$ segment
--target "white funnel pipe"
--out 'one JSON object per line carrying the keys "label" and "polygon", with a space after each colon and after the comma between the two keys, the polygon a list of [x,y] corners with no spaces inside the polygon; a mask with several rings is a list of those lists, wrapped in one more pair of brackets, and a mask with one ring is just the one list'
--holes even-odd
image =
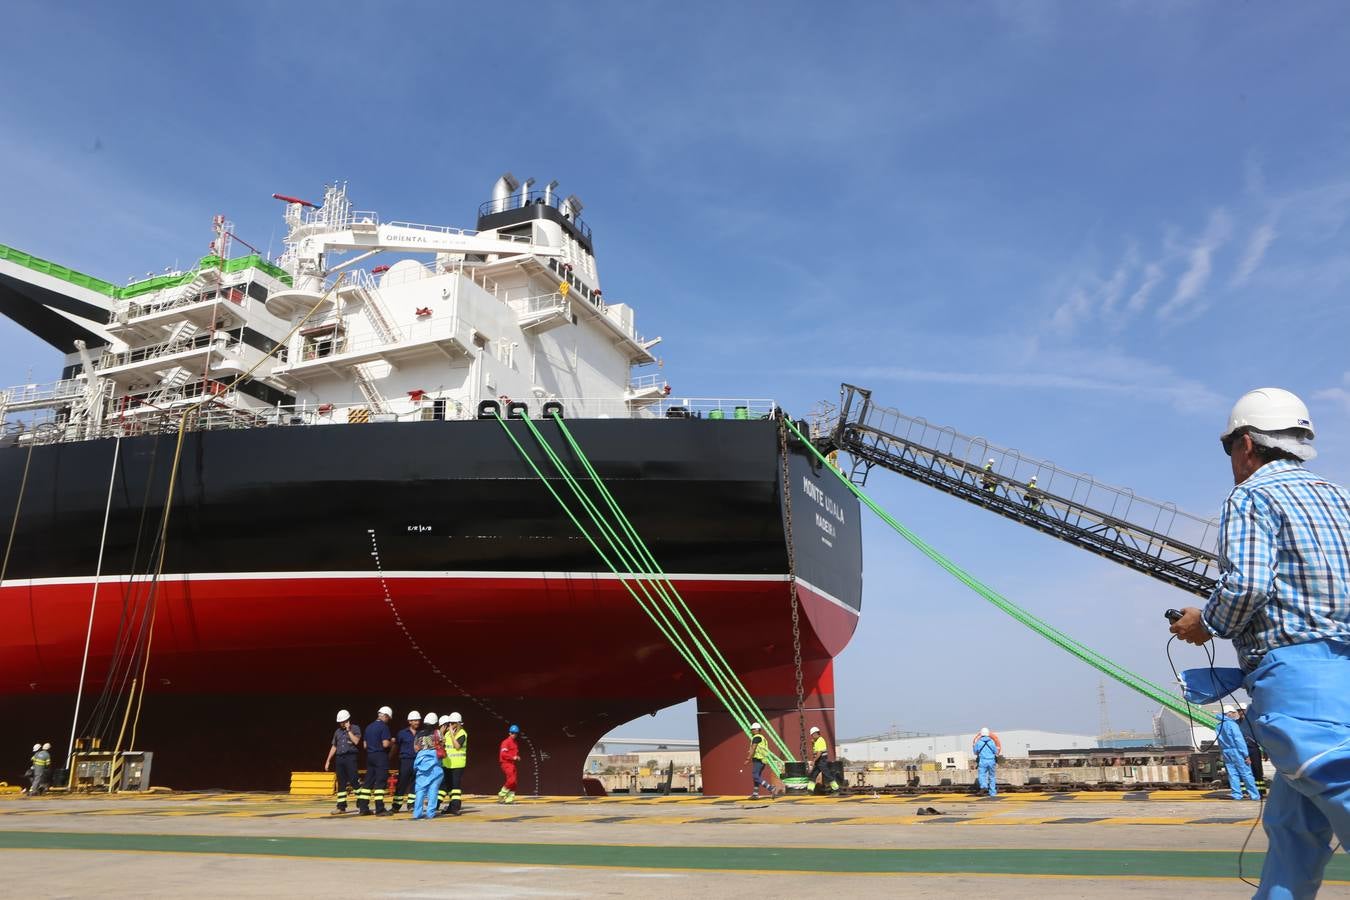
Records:
{"label": "white funnel pipe", "polygon": [[493,212],[501,212],[510,207],[510,197],[519,186],[519,181],[508,171],[502,175],[494,184],[492,196],[493,204]]}

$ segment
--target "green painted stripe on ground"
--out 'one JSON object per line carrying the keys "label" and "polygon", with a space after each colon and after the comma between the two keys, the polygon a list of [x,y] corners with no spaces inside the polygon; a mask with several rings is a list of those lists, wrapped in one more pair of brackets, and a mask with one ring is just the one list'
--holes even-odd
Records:
{"label": "green painted stripe on ground", "polygon": [[[579,844],[511,843],[277,837],[0,831],[0,849],[31,849],[160,852],[404,861],[493,863],[515,865],[583,866],[635,869],[740,870],[861,874],[968,874],[1234,878],[1238,854],[1231,852],[1151,850],[931,849],[891,849],[651,846]],[[1350,862],[1340,856],[1326,869],[1327,880],[1350,880]],[[1263,854],[1251,853],[1245,862],[1250,871],[1259,871]]]}

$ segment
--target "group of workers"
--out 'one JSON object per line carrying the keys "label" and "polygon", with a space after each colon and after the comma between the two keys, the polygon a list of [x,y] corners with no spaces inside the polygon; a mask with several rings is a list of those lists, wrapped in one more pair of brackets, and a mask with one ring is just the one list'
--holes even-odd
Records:
{"label": "group of workers", "polygon": [[[752,791],[748,799],[755,800],[760,799],[759,788],[763,787],[771,798],[785,792],[785,787],[775,785],[765,775],[771,764],[772,755],[764,729],[760,723],[754,721],[750,726],[750,746],[746,764],[752,767]],[[819,727],[811,726],[810,731],[812,767],[808,774],[809,780],[831,793],[839,792],[840,786],[830,764],[828,744]]]}
{"label": "group of workers", "polygon": [[[411,810],[413,819],[434,818],[443,811],[455,817],[462,813],[462,781],[468,758],[468,733],[460,713],[454,712],[440,718],[434,713],[408,712],[407,725],[396,733],[391,732],[393,709],[384,705],[364,731],[353,722],[349,710],[340,710],[323,771],[336,771],[336,804],[333,815],[346,814],[349,796],[354,796],[359,815],[387,816],[401,812],[405,805]],[[503,774],[503,785],[496,796],[499,803],[515,803],[518,775],[520,727],[512,723],[498,749],[498,761]],[[358,780],[358,754],[363,749],[367,755],[364,779]],[[390,808],[386,808],[385,801],[391,782],[393,786]]]}
{"label": "group of workers", "polygon": [[32,748],[32,754],[30,758],[30,766],[25,775],[30,778],[30,785],[25,792],[30,796],[38,796],[46,792],[51,783],[52,768],[51,743],[35,743]]}

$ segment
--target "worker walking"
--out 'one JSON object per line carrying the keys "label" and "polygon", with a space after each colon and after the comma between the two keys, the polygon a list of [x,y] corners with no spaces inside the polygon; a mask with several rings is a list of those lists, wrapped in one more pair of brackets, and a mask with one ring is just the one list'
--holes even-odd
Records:
{"label": "worker walking", "polygon": [[1332,853],[1333,838],[1350,848],[1350,674],[1350,491],[1303,468],[1314,456],[1314,426],[1306,406],[1296,395],[1278,388],[1262,388],[1244,395],[1234,406],[1221,440],[1235,483],[1221,514],[1218,550],[1222,572],[1205,608],[1185,608],[1169,630],[1185,641],[1201,646],[1215,636],[1232,640],[1242,670],[1210,670],[1221,690],[1240,681],[1250,697],[1250,723],[1255,737],[1275,767],[1262,818],[1269,843],[1257,898],[1314,897]]}
{"label": "worker walking", "polygon": [[813,766],[809,774],[810,779],[814,782],[819,780],[822,785],[827,783],[830,793],[838,792],[838,784],[829,770],[830,765],[828,745],[819,728],[814,726],[810,730],[812,741]]}
{"label": "worker walking", "polygon": [[1250,795],[1250,799],[1259,799],[1260,795],[1253,774],[1247,752],[1246,742],[1236,720],[1236,710],[1225,708],[1217,723],[1216,743],[1221,750],[1227,772],[1233,800],[1242,800],[1244,786]]}
{"label": "worker walking", "polygon": [[393,741],[389,726],[392,716],[392,708],[383,705],[378,712],[377,718],[366,727],[363,743],[367,751],[365,779],[358,794],[357,804],[360,816],[372,815],[370,804],[374,801],[374,814],[378,816],[389,815],[384,803],[389,766],[389,749]]}
{"label": "worker walking", "polygon": [[447,718],[447,725],[443,735],[445,754],[443,761],[445,778],[448,783],[448,812],[456,817],[461,814],[462,804],[462,780],[467,763],[467,748],[468,736],[460,713],[452,712]]}
{"label": "worker walking", "polygon": [[979,789],[987,792],[989,797],[997,796],[996,775],[997,758],[1001,755],[1001,743],[997,735],[992,733],[989,728],[984,727],[972,743],[972,754],[977,758],[977,775]]}
{"label": "worker walking", "polygon": [[994,468],[996,463],[996,459],[990,458],[985,465],[983,469],[982,482],[982,486],[985,491],[992,492],[996,489],[997,483],[997,477],[994,473]]}
{"label": "worker walking", "polygon": [[438,810],[438,793],[443,775],[441,759],[445,752],[438,726],[438,717],[433,713],[427,713],[414,739],[414,763],[415,791],[411,803],[413,819],[436,817]]}
{"label": "worker walking", "polygon": [[1037,477],[1033,476],[1029,481],[1024,496],[1024,503],[1033,511],[1039,511],[1041,507],[1041,493],[1038,487]]}
{"label": "worker walking", "polygon": [[515,792],[517,785],[517,765],[520,759],[517,738],[520,732],[519,725],[511,724],[508,730],[508,734],[499,747],[499,761],[504,777],[504,784],[498,794],[498,802],[509,804],[515,802]]}
{"label": "worker walking", "polygon": [[399,731],[395,737],[398,765],[398,775],[392,799],[391,810],[394,814],[400,812],[405,801],[410,801],[414,786],[413,779],[413,766],[415,754],[414,743],[417,735],[422,727],[422,715],[415,710],[407,714],[407,725]]}
{"label": "worker walking", "polygon": [[1247,753],[1248,762],[1251,767],[1253,775],[1258,787],[1264,787],[1266,783],[1261,749],[1255,738],[1251,728],[1251,723],[1246,720],[1244,707],[1240,705],[1237,708],[1237,715],[1236,720],[1245,742]]}
{"label": "worker walking", "polygon": [[331,765],[336,772],[336,806],[332,814],[344,814],[347,810],[347,802],[349,794],[359,796],[360,783],[357,777],[358,767],[358,752],[361,742],[361,729],[352,722],[350,713],[344,709],[337,713],[336,721],[337,725],[324,766],[324,771],[329,771]]}
{"label": "worker walking", "polygon": [[751,733],[749,754],[746,762],[752,766],[752,792],[749,799],[759,799],[759,788],[763,785],[771,798],[778,792],[773,783],[764,777],[764,773],[769,764],[770,754],[768,741],[759,722],[753,722],[750,726]]}
{"label": "worker walking", "polygon": [[49,743],[34,746],[34,751],[30,761],[32,766],[32,778],[28,792],[30,796],[38,796],[45,793],[50,780],[51,758]]}

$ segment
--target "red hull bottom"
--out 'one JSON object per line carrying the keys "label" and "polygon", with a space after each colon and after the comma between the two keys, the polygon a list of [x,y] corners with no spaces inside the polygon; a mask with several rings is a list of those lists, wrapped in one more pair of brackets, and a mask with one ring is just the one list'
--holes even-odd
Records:
{"label": "red hull bottom", "polygon": [[[472,738],[466,790],[493,794],[501,784],[494,752],[509,723],[519,723],[529,739],[522,742],[521,790],[576,795],[586,757],[600,737],[628,721],[699,695],[702,686],[618,581],[589,574],[492,575],[333,575],[199,576],[161,581],[148,685],[135,746],[155,752],[153,782],[176,788],[285,789],[291,771],[321,768],[337,708],[348,708],[364,727],[381,705],[463,715]],[[8,583],[0,591],[0,701],[9,721],[23,722],[33,740],[51,741],[62,762],[71,724],[91,593],[89,583]],[[788,593],[783,579],[673,576],[683,596],[795,753],[798,733]],[[858,614],[802,585],[802,650],[808,722],[834,738],[831,658],[848,642]],[[726,714],[701,695],[699,721],[705,793],[744,793],[749,788],[745,738]],[[139,589],[109,580],[101,584],[80,723],[94,709],[106,678],[124,604],[134,611],[143,600]]]}

